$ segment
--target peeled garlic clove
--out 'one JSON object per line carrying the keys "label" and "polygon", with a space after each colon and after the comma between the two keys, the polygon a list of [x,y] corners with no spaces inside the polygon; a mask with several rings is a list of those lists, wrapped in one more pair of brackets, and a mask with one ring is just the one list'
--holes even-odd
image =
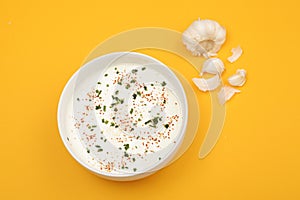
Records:
{"label": "peeled garlic clove", "polygon": [[244,84],[246,81],[246,70],[242,69],[238,69],[235,74],[229,77],[228,80],[229,84],[233,86],[240,86],[244,85]]}
{"label": "peeled garlic clove", "polygon": [[194,83],[199,89],[200,90],[204,92],[209,91],[215,90],[220,84],[221,82],[221,78],[220,80],[219,75],[215,75],[214,77],[208,79],[200,78],[193,78],[192,80]]}
{"label": "peeled garlic clove", "polygon": [[218,22],[211,20],[201,20],[199,19],[195,21],[183,32],[183,37],[182,39],[184,44],[189,51],[191,51],[194,56],[203,56],[207,58],[211,56],[215,56],[225,41],[226,37],[226,31]]}
{"label": "peeled garlic clove", "polygon": [[204,73],[217,74],[221,75],[225,68],[224,67],[224,63],[218,58],[209,58],[211,59],[207,59],[203,64],[203,65],[200,75],[201,77],[203,74]]}
{"label": "peeled garlic clove", "polygon": [[241,55],[242,55],[243,51],[239,45],[238,47],[234,48],[232,48],[231,53],[232,51],[232,55],[226,59],[231,63],[235,62]]}
{"label": "peeled garlic clove", "polygon": [[229,86],[223,86],[219,92],[218,94],[218,98],[221,105],[222,103],[222,105],[226,103],[225,102],[229,101],[233,96],[236,93],[240,93],[240,90],[238,90]]}

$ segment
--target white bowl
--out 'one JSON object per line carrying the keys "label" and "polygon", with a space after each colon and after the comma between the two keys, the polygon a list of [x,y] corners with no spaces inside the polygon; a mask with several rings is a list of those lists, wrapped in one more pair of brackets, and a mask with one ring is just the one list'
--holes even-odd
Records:
{"label": "white bowl", "polygon": [[[104,178],[113,180],[124,181],[140,179],[154,173],[168,164],[174,157],[180,147],[184,137],[188,118],[188,105],[184,89],[174,73],[165,65],[159,61],[149,56],[143,54],[131,52],[117,52],[101,56],[87,63],[78,70],[71,78],[66,85],[61,95],[58,107],[58,127],[63,143],[71,155],[83,166],[92,172]],[[100,143],[107,147],[95,151],[95,147],[91,145],[95,141],[103,142],[103,137],[100,137],[100,129],[103,133],[104,128],[96,110],[91,111],[92,114],[86,119],[90,123],[95,123],[95,129],[87,126],[84,123],[80,124],[77,123],[83,112],[83,108],[90,103],[82,95],[86,93],[90,88],[94,88],[99,79],[104,80],[103,76],[107,71],[112,70],[112,66],[124,66],[128,65],[125,69],[128,69],[129,65],[136,66],[146,66],[147,70],[140,75],[139,80],[146,84],[154,80],[157,82],[164,80],[168,83],[167,90],[172,92],[176,98],[175,105],[179,104],[179,108],[169,112],[180,112],[179,121],[175,126],[174,130],[170,128],[170,138],[163,149],[152,152],[139,152],[133,148],[131,143],[128,151],[132,152],[129,157],[118,156],[117,144],[114,140],[106,135],[105,143]],[[111,134],[129,134],[119,129],[106,128],[105,134],[110,134],[109,130],[112,130]],[[128,170],[124,169],[124,164],[120,170],[120,162],[124,163],[124,159],[129,160],[126,164]],[[105,163],[112,164],[107,171]],[[104,102],[111,97],[107,95],[103,99]],[[95,132],[85,133],[87,128]],[[133,164],[139,168],[133,168],[135,171],[131,171]],[[168,116],[164,117],[159,118],[167,121]],[[131,159],[135,159],[138,154],[137,161],[132,162]],[[111,89],[107,89],[107,94],[113,91]],[[158,132],[154,127],[155,135]],[[132,142],[141,142],[136,139]],[[89,100],[91,104],[96,102]],[[119,152],[127,152],[127,149]],[[170,107],[173,101],[169,102]],[[113,133],[115,129],[117,133]],[[153,128],[149,127],[149,130]]]}

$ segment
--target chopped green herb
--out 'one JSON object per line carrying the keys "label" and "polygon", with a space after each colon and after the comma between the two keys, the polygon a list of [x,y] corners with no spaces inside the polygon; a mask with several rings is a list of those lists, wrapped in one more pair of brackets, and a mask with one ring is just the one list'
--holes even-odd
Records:
{"label": "chopped green herb", "polygon": [[106,87],[109,87],[109,84],[107,84]]}
{"label": "chopped green herb", "polygon": [[104,142],[108,141],[106,140],[108,139],[104,139]]}
{"label": "chopped green herb", "polygon": [[102,123],[105,123],[105,121],[106,120],[102,119]]}
{"label": "chopped green herb", "polygon": [[114,108],[114,111],[117,112],[119,110],[116,108]]}
{"label": "chopped green herb", "polygon": [[152,86],[154,86],[153,82],[151,85]]}
{"label": "chopped green herb", "polygon": [[79,97],[78,99],[77,97],[77,101],[80,101]]}
{"label": "chopped green herb", "polygon": [[135,98],[136,100],[137,94],[133,93],[135,94],[132,95],[134,100]]}
{"label": "chopped green herb", "polygon": [[107,74],[103,75],[106,77],[109,75]]}
{"label": "chopped green herb", "polygon": [[136,172],[138,170],[135,168],[133,168],[133,171]]}
{"label": "chopped green herb", "polygon": [[69,137],[67,137],[68,142],[69,141]]}
{"label": "chopped green herb", "polygon": [[129,157],[129,154],[126,152],[124,152],[124,156],[127,157]]}
{"label": "chopped green herb", "polygon": [[164,80],[161,84],[162,86],[166,86],[167,84]]}
{"label": "chopped green herb", "polygon": [[101,146],[97,145],[94,146],[97,148],[101,148]]}
{"label": "chopped green herb", "polygon": [[115,128],[118,128],[120,126],[116,125]]}
{"label": "chopped green herb", "polygon": [[87,153],[90,153],[90,151],[91,150],[87,149]]}
{"label": "chopped green herb", "polygon": [[113,68],[116,70],[117,70],[117,67]]}
{"label": "chopped green herb", "polygon": [[110,126],[115,126],[115,123],[113,122],[112,121]]}
{"label": "chopped green herb", "polygon": [[141,92],[139,91],[138,90],[137,95],[141,96]]}
{"label": "chopped green herb", "polygon": [[96,128],[98,126],[96,125],[92,125],[92,128]]}
{"label": "chopped green herb", "polygon": [[144,71],[146,68],[147,67],[143,67],[142,70]]}
{"label": "chopped green herb", "polygon": [[120,103],[123,104],[124,103],[124,99],[120,99]]}
{"label": "chopped green herb", "polygon": [[153,119],[153,123],[156,124],[158,123],[158,117],[156,117]]}
{"label": "chopped green herb", "polygon": [[127,89],[131,88],[130,87],[130,84],[128,84],[124,87]]}
{"label": "chopped green herb", "polygon": [[140,117],[139,119],[138,117],[138,121],[141,121]]}
{"label": "chopped green herb", "polygon": [[127,150],[129,149],[129,144],[125,144],[123,145],[126,151]]}
{"label": "chopped green herb", "polygon": [[134,158],[132,158],[133,162],[135,162],[137,160]]}
{"label": "chopped green herb", "polygon": [[137,69],[133,69],[132,72],[133,73],[137,73],[139,71]]}
{"label": "chopped green herb", "polygon": [[94,108],[97,110],[101,109],[101,107],[102,106],[98,105]]}
{"label": "chopped green herb", "polygon": [[103,140],[103,137],[100,137],[101,140]]}
{"label": "chopped green herb", "polygon": [[119,91],[120,90],[116,90],[115,93],[115,95],[118,95]]}
{"label": "chopped green herb", "polygon": [[116,74],[119,74],[119,71],[117,71]]}
{"label": "chopped green herb", "polygon": [[120,85],[122,85],[122,82],[120,81],[117,83]]}
{"label": "chopped green herb", "polygon": [[97,82],[97,84],[101,84],[101,82]]}
{"label": "chopped green herb", "polygon": [[103,151],[103,149],[99,149],[96,151],[101,152]]}
{"label": "chopped green herb", "polygon": [[137,136],[136,139],[139,139],[140,137],[141,136]]}
{"label": "chopped green herb", "polygon": [[133,112],[133,108],[131,108],[130,113],[131,115]]}
{"label": "chopped green herb", "polygon": [[164,126],[166,129],[169,128],[169,124],[165,124]]}
{"label": "chopped green herb", "polygon": [[144,90],[147,91],[147,87],[145,86],[144,85]]}
{"label": "chopped green herb", "polygon": [[94,131],[94,129],[90,129],[90,131]]}
{"label": "chopped green herb", "polygon": [[137,81],[133,79],[129,82],[131,83],[135,83]]}
{"label": "chopped green herb", "polygon": [[164,105],[166,102],[165,98],[163,101]]}
{"label": "chopped green herb", "polygon": [[106,112],[106,106],[104,104],[103,109],[103,111]]}
{"label": "chopped green herb", "polygon": [[150,120],[149,120],[145,122],[145,126],[146,125],[152,121]]}
{"label": "chopped green herb", "polygon": [[161,157],[159,157],[159,160],[161,160]]}
{"label": "chopped green herb", "polygon": [[108,124],[110,122],[107,120],[106,119],[105,124]]}
{"label": "chopped green herb", "polygon": [[96,90],[97,96],[98,97],[101,95],[102,91],[103,90]]}
{"label": "chopped green herb", "polygon": [[119,146],[119,150],[122,150],[121,146],[120,148]]}

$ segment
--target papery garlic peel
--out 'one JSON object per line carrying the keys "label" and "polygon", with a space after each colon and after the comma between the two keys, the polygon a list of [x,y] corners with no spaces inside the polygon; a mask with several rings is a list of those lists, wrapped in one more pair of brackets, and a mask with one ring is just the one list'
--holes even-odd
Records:
{"label": "papery garlic peel", "polygon": [[218,58],[210,58],[206,60],[203,64],[202,69],[200,75],[201,77],[204,73],[217,74],[221,75],[225,68],[224,65],[223,61]]}
{"label": "papery garlic peel", "polygon": [[231,53],[232,51],[232,55],[226,59],[231,63],[235,62],[241,55],[242,55],[243,51],[239,45],[238,47],[234,48],[232,48]]}
{"label": "papery garlic peel", "polygon": [[219,75],[216,75],[211,78],[206,79],[202,78],[193,78],[192,80],[194,83],[198,88],[200,90],[204,92],[209,91],[215,90],[220,84],[221,83],[221,79],[220,79]]}
{"label": "papery garlic peel", "polygon": [[211,56],[214,56],[218,54],[216,54],[220,49],[226,38],[226,32],[225,28],[221,26],[218,22],[211,20],[201,20],[199,19],[195,21],[183,32],[183,37],[182,39],[184,44],[189,51],[191,51],[194,56],[203,56],[207,58]]}
{"label": "papery garlic peel", "polygon": [[228,80],[229,84],[233,86],[243,86],[246,81],[246,70],[242,69],[238,69],[235,74],[229,77]]}
{"label": "papery garlic peel", "polygon": [[228,86],[223,86],[219,92],[218,93],[218,97],[220,104],[223,104],[221,105],[225,104],[225,102],[229,101],[233,96],[236,93],[240,93],[240,90],[238,90],[232,87]]}

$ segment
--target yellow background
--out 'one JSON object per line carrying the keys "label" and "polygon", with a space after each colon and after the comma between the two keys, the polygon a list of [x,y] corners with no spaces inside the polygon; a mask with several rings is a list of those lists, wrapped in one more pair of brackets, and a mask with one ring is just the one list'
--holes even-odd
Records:
{"label": "yellow background", "polygon": [[[0,0],[0,89],[1,93],[0,142],[0,199],[234,199],[300,199],[300,161],[299,68],[300,24],[299,5],[296,0],[281,1],[277,0],[255,0],[247,1],[239,0],[217,1],[123,1],[82,1],[32,1]],[[198,17],[216,20],[226,27],[228,33],[227,40],[219,55],[224,59],[230,55],[230,49],[240,44],[244,50],[243,56],[235,63],[231,65],[226,62],[227,70],[222,77],[226,78],[238,68],[246,68],[249,74],[247,84],[241,88],[242,93],[234,97],[227,105],[227,112],[225,125],[219,141],[211,154],[203,160],[198,160],[198,151],[210,122],[210,95],[197,91],[201,114],[201,120],[198,134],[190,149],[174,164],[143,180],[125,183],[114,182],[101,179],[91,174],[77,163],[64,148],[58,132],[56,118],[57,106],[60,94],[65,84],[72,74],[78,69],[89,52],[98,44],[113,34],[133,28],[148,26],[165,27],[183,32],[189,24]],[[151,50],[143,51],[182,71],[188,79],[197,76],[196,71],[180,58],[166,52]]]}

